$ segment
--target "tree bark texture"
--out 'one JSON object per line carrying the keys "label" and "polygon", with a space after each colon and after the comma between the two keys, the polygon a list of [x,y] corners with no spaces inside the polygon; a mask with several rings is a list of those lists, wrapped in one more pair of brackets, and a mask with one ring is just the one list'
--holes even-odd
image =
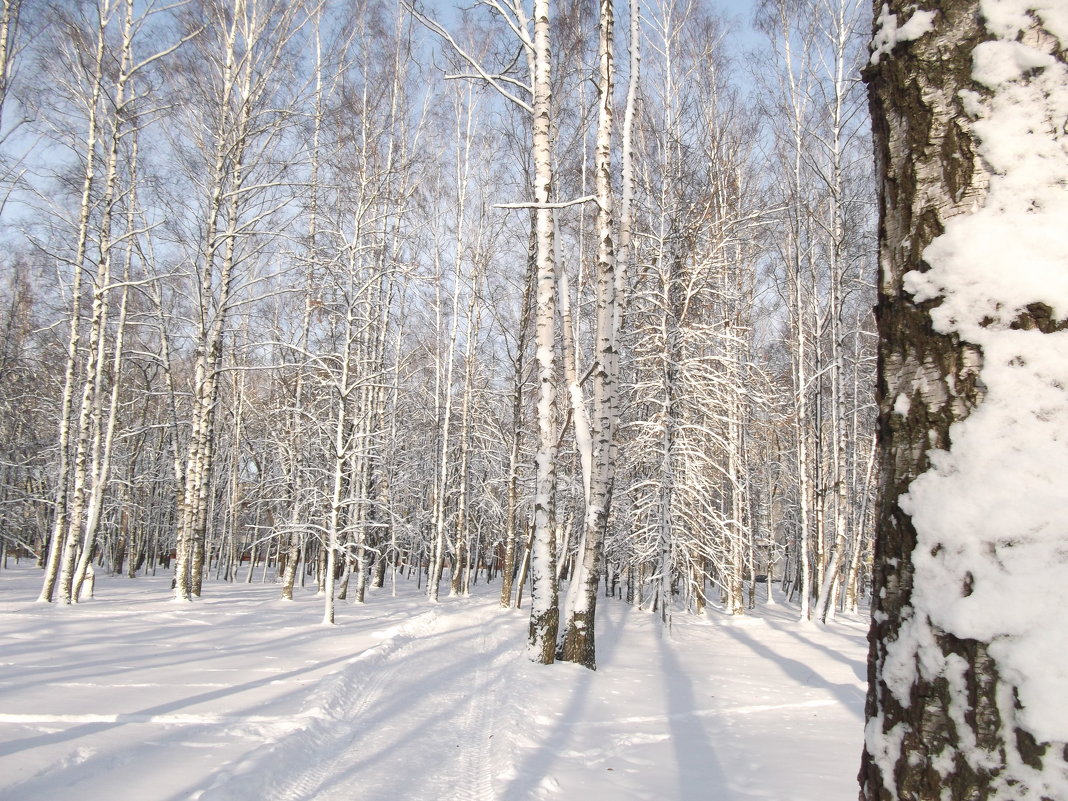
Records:
{"label": "tree bark texture", "polygon": [[[1049,788],[1065,781],[1065,743],[1040,743],[1019,724],[1017,687],[990,654],[991,642],[953,635],[933,622],[922,604],[916,561],[921,555],[915,518],[901,507],[901,499],[915,480],[954,448],[959,425],[982,404],[987,389],[980,377],[985,355],[956,331],[948,333],[931,319],[944,299],[919,300],[906,289],[905,275],[929,272],[926,249],[955,218],[977,212],[987,198],[992,174],[980,151],[968,98],[990,94],[973,77],[973,49],[992,38],[977,0],[946,0],[921,4],[876,1],[876,51],[865,75],[869,88],[880,190],[878,327],[880,338],[878,376],[880,482],[875,551],[873,619],[870,636],[866,740],[860,776],[862,801],[980,801],[1054,798]],[[1043,329],[1042,322],[1029,312],[1012,324]],[[907,33],[889,41],[880,36],[888,26]],[[965,581],[962,597],[972,592]]]}

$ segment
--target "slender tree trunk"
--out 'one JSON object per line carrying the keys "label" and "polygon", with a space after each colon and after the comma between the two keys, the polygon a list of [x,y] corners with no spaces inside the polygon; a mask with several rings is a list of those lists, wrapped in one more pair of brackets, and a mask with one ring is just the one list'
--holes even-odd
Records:
{"label": "slender tree trunk", "polygon": [[477,306],[478,290],[477,268],[472,277],[471,295],[468,303],[464,353],[464,380],[460,416],[458,481],[454,544],[456,563],[450,580],[450,596],[465,595],[463,576],[470,558],[469,547],[470,536],[468,511],[471,410],[475,363],[474,344],[479,334],[480,326],[477,318],[482,312]]}
{"label": "slender tree trunk", "polygon": [[[427,588],[429,598],[433,603],[438,600],[440,583],[444,568],[447,540],[446,500],[449,489],[449,454],[453,398],[452,389],[459,320],[459,302],[464,246],[464,227],[474,116],[469,91],[466,126],[463,126],[461,114],[457,114],[457,134],[462,140],[458,145],[456,167],[457,189],[456,245],[454,253],[452,306],[444,383],[441,389],[444,395],[441,423],[441,439],[433,516],[434,526],[434,556]],[[453,569],[455,575],[460,554],[453,554]]]}
{"label": "slender tree trunk", "polygon": [[2,122],[3,110],[9,85],[11,68],[13,60],[14,46],[17,33],[22,0],[3,0],[0,10],[0,122]]}
{"label": "slender tree trunk", "polygon": [[528,336],[537,264],[536,219],[532,213],[527,265],[519,324],[512,363],[512,437],[509,455],[507,492],[505,514],[505,535],[500,604],[501,608],[510,608],[512,601],[514,576],[516,571],[518,495],[520,455],[522,439],[524,405],[523,401],[524,377],[526,366],[525,354]]}
{"label": "slender tree trunk", "polygon": [[[82,584],[86,579],[95,547],[105,494],[109,483],[115,431],[118,416],[120,380],[122,374],[124,341],[127,321],[133,244],[128,242],[124,265],[119,314],[113,347],[110,377],[112,383],[106,421],[104,425],[103,440],[94,447],[94,466],[84,534],[79,560],[75,571],[72,589],[72,598],[75,602],[80,598]],[[136,195],[131,189],[126,225],[127,232],[133,232]],[[131,180],[136,180],[137,144],[135,138],[131,160]],[[99,384],[101,376],[97,376],[98,385],[95,391],[98,400],[101,394]],[[101,434],[98,421],[96,436],[99,441]],[[109,232],[104,239],[110,240]]]}
{"label": "slender tree trunk", "polygon": [[533,661],[548,664],[554,662],[559,621],[556,542],[555,538],[557,430],[555,350],[556,344],[556,271],[553,252],[553,216],[549,206],[552,189],[552,164],[550,138],[551,97],[549,0],[534,0],[534,74],[532,151],[535,170],[533,193],[537,209],[537,245],[536,346],[539,388],[537,405],[538,439],[534,509],[534,533],[530,564],[532,583],[529,634],[529,655]]}

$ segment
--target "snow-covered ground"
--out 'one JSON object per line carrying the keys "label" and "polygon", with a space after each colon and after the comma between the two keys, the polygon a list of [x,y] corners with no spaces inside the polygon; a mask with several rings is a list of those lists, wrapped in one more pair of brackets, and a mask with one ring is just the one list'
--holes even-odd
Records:
{"label": "snow-covered ground", "polygon": [[525,614],[496,609],[495,585],[469,599],[446,599],[432,608],[413,584],[374,592],[365,605],[338,604],[338,626],[321,627],[321,600],[304,591],[290,604],[277,599],[278,588],[269,584],[206,585],[203,600],[181,606],[169,599],[169,578],[97,578],[97,600],[68,608],[35,603],[39,573],[24,567],[0,572],[0,798],[4,801],[351,801],[576,799],[580,801],[624,801],[628,799],[823,801],[854,798],[862,740],[866,622],[849,618],[825,627],[800,626],[788,607],[765,608],[746,618],[676,616],[671,635],[664,635],[653,616],[614,601],[600,602],[597,673],[571,665],[536,666],[524,658]]}

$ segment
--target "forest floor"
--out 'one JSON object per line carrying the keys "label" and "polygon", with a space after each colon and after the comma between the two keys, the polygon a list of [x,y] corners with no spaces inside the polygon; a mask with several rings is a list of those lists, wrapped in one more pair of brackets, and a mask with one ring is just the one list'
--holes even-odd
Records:
{"label": "forest floor", "polygon": [[791,606],[762,606],[749,616],[732,618],[712,609],[703,619],[679,613],[666,633],[654,616],[611,599],[598,604],[598,671],[561,663],[548,668],[529,663],[524,654],[526,613],[496,608],[497,584],[478,586],[470,599],[445,598],[432,607],[412,582],[373,591],[364,605],[338,602],[336,626],[319,626],[322,602],[311,589],[284,603],[271,583],[207,584],[202,599],[189,605],[170,601],[169,576],[128,579],[98,576],[95,600],[71,607],[34,603],[41,575],[32,567],[0,570],[0,800],[15,801],[543,801],[697,801],[834,801],[854,798],[862,742],[866,621],[847,617],[822,627],[799,624]]}

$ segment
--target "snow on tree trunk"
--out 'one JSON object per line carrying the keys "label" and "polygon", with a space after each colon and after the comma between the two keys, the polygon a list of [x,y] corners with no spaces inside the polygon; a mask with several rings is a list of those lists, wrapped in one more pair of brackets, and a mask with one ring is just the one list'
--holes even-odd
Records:
{"label": "snow on tree trunk", "polygon": [[1061,4],[1008,0],[945,0],[928,10],[896,0],[877,6],[876,33],[868,76],[881,181],[880,276],[880,491],[865,753],[860,777],[864,801],[1057,799],[1068,797],[1068,706],[1066,702],[1068,627],[1061,613],[1068,601],[1068,566],[1063,529],[1068,453],[1063,440],[1068,414],[1068,285],[1065,281],[1068,151],[1064,122],[1068,111],[1068,22]]}

